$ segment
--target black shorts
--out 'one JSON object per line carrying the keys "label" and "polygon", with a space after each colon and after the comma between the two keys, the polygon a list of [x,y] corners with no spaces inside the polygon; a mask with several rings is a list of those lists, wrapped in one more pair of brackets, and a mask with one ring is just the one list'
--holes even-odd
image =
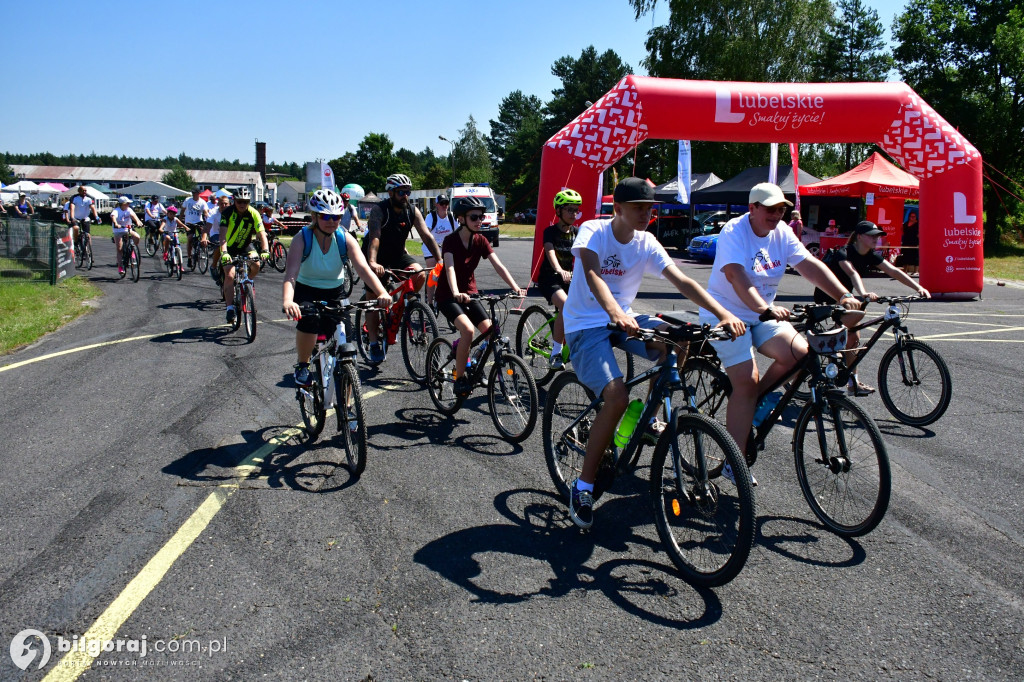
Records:
{"label": "black shorts", "polygon": [[[337,302],[342,299],[342,287],[327,289],[322,289],[296,282],[294,290],[294,301],[297,305],[304,302],[323,301]],[[322,334],[328,337],[334,334],[338,322],[333,319],[314,315],[304,315],[296,324],[297,331],[305,333]]]}
{"label": "black shorts", "polygon": [[194,236],[197,232],[201,233],[202,231],[203,224],[197,223],[186,223],[186,234],[189,236]]}
{"label": "black shorts", "polygon": [[537,287],[540,293],[549,304],[552,304],[552,296],[557,291],[563,291],[568,295],[569,285],[561,281],[554,283],[538,283]]}
{"label": "black shorts", "polygon": [[72,221],[72,226],[78,226],[81,232],[83,232],[87,234],[91,234],[91,222],[84,219],[78,219]]}
{"label": "black shorts", "polygon": [[456,318],[464,314],[468,316],[474,326],[479,326],[480,323],[488,319],[488,314],[482,303],[478,300],[472,300],[467,304],[463,305],[452,299],[438,304],[438,311],[443,314],[449,323],[453,325]]}

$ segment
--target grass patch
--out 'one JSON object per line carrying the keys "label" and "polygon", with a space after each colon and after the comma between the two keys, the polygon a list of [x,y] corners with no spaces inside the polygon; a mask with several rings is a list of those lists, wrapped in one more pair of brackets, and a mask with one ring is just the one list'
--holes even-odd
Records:
{"label": "grass patch", "polygon": [[504,223],[499,226],[500,236],[515,237],[534,237],[537,228],[532,224],[526,225],[527,224]]}
{"label": "grass patch", "polygon": [[53,287],[46,283],[7,283],[0,285],[0,355],[8,353],[15,349],[33,342],[45,334],[52,331],[73,320],[86,311],[85,301],[96,297],[100,294],[100,290],[82,277],[73,277]]}
{"label": "grass patch", "polygon": [[985,255],[985,275],[996,279],[1007,280],[1017,280],[1024,281],[1024,244],[1004,244],[988,249]]}

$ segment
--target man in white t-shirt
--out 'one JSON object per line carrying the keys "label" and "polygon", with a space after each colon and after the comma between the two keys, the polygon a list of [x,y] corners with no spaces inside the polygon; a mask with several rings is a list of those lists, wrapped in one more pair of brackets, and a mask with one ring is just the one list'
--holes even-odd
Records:
{"label": "man in white t-shirt", "polygon": [[[454,232],[456,225],[454,218],[449,212],[450,199],[447,195],[441,194],[436,197],[434,209],[424,216],[424,221],[428,229],[434,237],[435,242],[439,245],[443,243],[446,237]],[[437,264],[437,260],[433,256],[425,244],[421,244],[421,251],[425,261],[425,269],[429,271],[433,270]],[[426,302],[428,306],[433,303],[436,286],[427,286],[425,293]]]}
{"label": "man in white t-shirt", "polygon": [[194,187],[190,198],[184,201],[182,207],[184,214],[183,222],[186,223],[188,267],[193,268],[192,257],[193,242],[202,232],[209,213],[209,206],[200,196],[200,191],[199,187]]}
{"label": "man in white t-shirt", "polygon": [[94,203],[93,199],[88,196],[86,187],[83,185],[78,187],[77,195],[71,199],[69,209],[74,235],[75,244],[78,241],[80,232],[84,232],[87,235],[91,233],[91,228],[88,220],[91,216],[93,222],[99,222],[98,212]]}
{"label": "man in white t-shirt", "polygon": [[[570,288],[562,311],[566,340],[569,345],[572,364],[580,381],[605,400],[591,427],[581,474],[571,487],[570,516],[576,525],[589,529],[593,520],[593,486],[600,461],[627,406],[628,396],[612,347],[613,343],[654,360],[665,355],[664,344],[644,344],[637,340],[625,340],[640,329],[662,326],[659,320],[646,315],[634,315],[630,307],[639,290],[644,274],[658,275],[669,280],[685,297],[716,313],[722,325],[738,337],[744,333],[744,324],[712,299],[702,287],[681,272],[655,237],[646,230],[655,201],[653,187],[641,178],[630,177],[620,182],[614,190],[614,215],[612,219],[586,221],[580,228],[572,249],[575,260],[572,279],[576,284]],[[617,324],[620,333],[606,329],[609,323]]]}
{"label": "man in white t-shirt", "polygon": [[[759,183],[749,193],[749,212],[728,222],[723,228],[717,243],[716,255],[708,284],[708,291],[713,298],[748,326],[744,336],[729,342],[712,341],[732,385],[726,416],[727,428],[743,453],[752,423],[760,387],[766,389],[778,381],[808,353],[807,341],[788,322],[790,310],[772,305],[787,265],[850,309],[859,309],[859,302],[818,259],[813,258],[791,229],[778,229],[789,202],[779,187],[771,183]],[[754,350],[775,360],[760,379],[754,357]],[[701,308],[701,322],[712,322],[717,311]]]}

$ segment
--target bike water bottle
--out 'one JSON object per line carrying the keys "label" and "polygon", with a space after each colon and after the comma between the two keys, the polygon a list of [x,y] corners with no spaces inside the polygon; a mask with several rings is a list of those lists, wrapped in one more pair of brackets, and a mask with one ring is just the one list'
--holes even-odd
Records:
{"label": "bike water bottle", "polygon": [[637,424],[643,409],[643,402],[637,399],[630,402],[626,411],[621,420],[614,436],[614,443],[619,448],[624,448],[628,442]]}
{"label": "bike water bottle", "polygon": [[778,392],[774,392],[765,396],[758,405],[754,415],[752,424],[755,428],[760,426],[770,413],[781,400],[782,394]]}

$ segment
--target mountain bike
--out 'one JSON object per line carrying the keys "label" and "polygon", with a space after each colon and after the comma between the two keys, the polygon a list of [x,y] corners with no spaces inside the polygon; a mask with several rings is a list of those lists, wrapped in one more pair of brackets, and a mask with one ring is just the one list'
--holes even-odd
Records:
{"label": "mountain bike", "polygon": [[[538,411],[538,396],[536,384],[525,362],[513,353],[510,338],[501,336],[500,320],[495,308],[500,302],[517,296],[511,292],[499,295],[472,294],[471,299],[483,301],[489,306],[491,326],[486,333],[478,334],[471,345],[470,364],[464,371],[471,387],[486,386],[491,417],[496,429],[509,441],[518,443],[528,438],[535,425]],[[461,407],[469,395],[459,395],[455,390],[455,378],[456,346],[443,337],[433,339],[427,351],[426,382],[431,399],[439,411],[446,415],[454,415]],[[486,366],[493,355],[493,361],[488,372]]]}
{"label": "mountain bike", "polygon": [[[400,334],[404,362],[412,380],[422,383],[426,378],[427,349],[430,342],[438,336],[436,316],[420,299],[411,277],[417,273],[409,270],[386,270],[382,282],[385,288],[398,284],[390,293],[395,303],[388,309],[378,315],[377,338],[382,347],[386,359],[388,348],[398,342]],[[355,339],[360,356],[369,365],[375,367],[381,364],[370,357],[368,324],[363,310],[357,309],[354,317]]]}
{"label": "mountain bike", "polygon": [[[657,329],[641,329],[637,337],[644,341],[660,341],[669,347],[664,361],[626,382],[627,390],[654,379],[635,429],[620,452],[613,440],[605,451],[594,484],[593,498],[596,502],[611,486],[616,476],[632,469],[644,444],[654,442],[650,473],[650,494],[658,533],[664,548],[687,582],[702,587],[720,586],[732,580],[744,566],[755,537],[755,501],[747,467],[738,447],[723,426],[696,411],[686,377],[678,372],[679,349],[694,341],[731,338],[723,329],[684,323]],[[548,392],[542,426],[545,455],[550,476],[561,497],[568,504],[571,486],[581,473],[591,428],[604,401],[578,380],[575,372],[565,371],[555,378]],[[661,414],[667,423],[659,435],[652,427],[652,419]],[[735,473],[732,479],[720,475],[727,462]]]}
{"label": "mountain bike", "polygon": [[260,260],[250,258],[246,253],[233,257],[232,262],[235,269],[233,300],[236,312],[235,320],[232,326],[232,331],[236,330],[244,323],[246,339],[248,343],[252,343],[256,336],[257,326],[254,281],[250,278],[248,264]]}
{"label": "mountain bike", "polygon": [[[119,273],[121,279],[125,278],[129,273],[133,282],[138,282],[140,274],[140,256],[138,248],[131,235],[131,229],[122,236],[122,250],[121,267]],[[111,239],[116,240],[116,236]]]}
{"label": "mountain bike", "polygon": [[[516,334],[516,352],[527,364],[538,386],[544,386],[558,370],[550,366],[554,327],[557,310],[547,308],[542,305],[532,305],[522,311]],[[634,376],[635,366],[632,354],[615,347],[616,358],[625,375],[624,380],[628,381]],[[569,347],[566,343],[561,350],[563,364],[570,361]]]}
{"label": "mountain bike", "polygon": [[[768,434],[796,396],[799,385],[808,383],[810,395],[796,419],[792,442],[797,477],[803,494],[813,513],[832,533],[847,537],[866,535],[879,524],[887,511],[891,493],[891,471],[885,444],[875,421],[836,384],[843,367],[842,355],[847,341],[847,329],[841,325],[826,331],[823,324],[830,320],[838,322],[850,311],[839,305],[795,305],[791,322],[805,327],[810,351],[794,368],[761,393],[758,401],[785,385],[781,399],[758,426],[751,428],[744,456],[749,467],[755,463],[758,452],[764,449]],[[693,405],[698,411],[711,417],[724,417],[723,405],[732,388],[728,376],[721,368],[714,350],[708,344],[699,355],[688,360],[684,366],[687,383],[694,387]]]}
{"label": "mountain bike", "polygon": [[[939,420],[947,410],[952,396],[952,379],[945,361],[933,347],[926,343],[915,339],[904,323],[909,314],[909,303],[928,299],[917,296],[891,297],[878,297],[877,302],[888,307],[883,315],[856,325],[852,329],[857,331],[878,325],[878,329],[854,354],[849,364],[842,367],[836,382],[840,386],[846,383],[861,361],[887,331],[891,330],[894,342],[883,355],[879,363],[877,378],[879,395],[888,411],[901,423],[914,426],[926,426]],[[809,392],[801,386],[795,396],[804,400],[809,399]]]}
{"label": "mountain bike", "polygon": [[175,276],[180,281],[183,275],[184,267],[182,252],[180,245],[179,234],[183,230],[176,230],[168,235],[170,242],[168,249],[164,254],[164,264],[167,270],[168,276]]}
{"label": "mountain bike", "polygon": [[339,304],[323,301],[300,304],[303,316],[312,315],[326,316],[338,322],[335,333],[329,338],[319,334],[309,364],[311,382],[308,387],[296,387],[296,398],[310,442],[315,441],[323,431],[329,409],[334,408],[337,418],[337,432],[341,434],[349,471],[354,476],[360,476],[365,469],[367,457],[366,428],[362,403],[361,387],[355,360],[357,353],[354,344],[347,342],[345,334],[349,313],[352,309],[367,311],[376,307],[375,301],[362,301],[351,304]]}
{"label": "mountain bike", "polygon": [[[281,229],[268,229],[267,232],[269,256],[269,262],[276,271],[280,272],[284,272],[286,266],[287,254],[282,242],[280,241],[279,236]],[[344,294],[343,298],[347,298],[348,294]]]}
{"label": "mountain bike", "polygon": [[85,230],[91,222],[90,218],[72,222],[79,224],[79,232],[78,239],[75,240],[75,253],[76,267],[80,269],[84,267],[87,271],[92,269],[94,262],[93,252],[91,242],[91,234]]}
{"label": "mountain bike", "polygon": [[148,220],[144,222],[146,235],[145,242],[146,254],[151,257],[155,257],[161,243],[161,236],[160,232],[159,221]]}

